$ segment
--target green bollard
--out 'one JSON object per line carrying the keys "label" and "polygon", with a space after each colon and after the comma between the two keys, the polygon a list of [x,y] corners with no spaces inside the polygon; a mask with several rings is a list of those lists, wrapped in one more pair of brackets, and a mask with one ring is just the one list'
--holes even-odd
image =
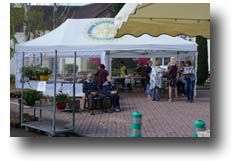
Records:
{"label": "green bollard", "polygon": [[198,132],[206,131],[206,123],[202,120],[197,120],[194,122],[194,126],[195,130],[193,134],[193,138],[194,136],[195,138],[198,137]]}
{"label": "green bollard", "polygon": [[132,115],[132,129],[131,138],[138,138],[142,136],[141,133],[141,126],[142,114],[139,112],[133,112]]}

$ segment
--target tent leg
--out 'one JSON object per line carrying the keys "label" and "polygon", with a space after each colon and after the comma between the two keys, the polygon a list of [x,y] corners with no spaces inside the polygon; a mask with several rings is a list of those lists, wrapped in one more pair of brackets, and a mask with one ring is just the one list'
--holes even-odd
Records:
{"label": "tent leg", "polygon": [[[42,53],[40,53],[40,62],[39,63],[41,67],[42,65]],[[40,109],[39,112],[39,117],[41,120],[42,116],[42,109]]]}
{"label": "tent leg", "polygon": [[25,81],[24,83],[24,74],[23,76],[24,68],[24,51],[22,54],[22,65],[21,80],[22,84],[21,97],[21,112],[20,110],[21,114],[21,121],[20,119],[21,123],[21,127],[22,126],[23,120],[23,113],[24,111],[23,110],[24,106],[23,101],[24,103],[23,99],[24,85]]}
{"label": "tent leg", "polygon": [[75,97],[75,89],[76,75],[76,54],[78,53],[74,52],[74,59],[73,74],[73,102],[72,107],[73,105],[72,110],[72,116],[73,120],[71,121],[73,121],[72,126],[73,131],[75,128],[75,100],[76,102]]}
{"label": "tent leg", "polygon": [[109,61],[109,75],[112,76],[112,58],[110,56]]}
{"label": "tent leg", "polygon": [[198,62],[198,52],[196,52],[195,57],[195,80],[194,93],[195,98],[197,95],[197,91],[196,93],[197,86],[196,88],[197,84],[197,76]]}
{"label": "tent leg", "polygon": [[53,116],[52,129],[52,133],[54,136],[56,129],[56,121],[55,123],[56,119],[56,77],[57,73],[56,75],[57,71],[57,50],[55,50],[54,65],[54,89],[53,104]]}

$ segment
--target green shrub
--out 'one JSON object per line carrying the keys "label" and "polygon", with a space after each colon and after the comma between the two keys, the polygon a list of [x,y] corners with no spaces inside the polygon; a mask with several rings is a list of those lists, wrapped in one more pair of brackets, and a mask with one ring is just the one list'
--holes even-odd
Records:
{"label": "green shrub", "polygon": [[35,79],[39,80],[39,76],[42,75],[50,75],[52,73],[52,69],[51,71],[48,67],[34,66],[26,66],[22,68],[24,77],[29,78],[31,80],[37,80]]}
{"label": "green shrub", "polygon": [[197,78],[197,85],[204,85],[208,77],[208,52],[207,39],[203,37],[199,36],[196,37],[196,42],[198,45],[198,61]]}
{"label": "green shrub", "polygon": [[50,75],[52,73],[52,69],[51,71],[48,67],[38,67],[38,72],[36,72],[40,75]]}
{"label": "green shrub", "polygon": [[22,68],[23,76],[27,78],[32,79],[36,78],[35,75],[35,71],[33,66],[26,66]]}
{"label": "green shrub", "polygon": [[56,102],[60,102],[58,103],[62,102],[60,103],[65,103],[69,101],[69,98],[67,94],[61,93],[59,94],[57,94],[56,97]]}
{"label": "green shrub", "polygon": [[38,100],[40,100],[41,94],[40,92],[35,90],[27,89],[28,90],[24,90],[23,97],[25,104],[29,106],[33,106],[35,105],[35,101]]}

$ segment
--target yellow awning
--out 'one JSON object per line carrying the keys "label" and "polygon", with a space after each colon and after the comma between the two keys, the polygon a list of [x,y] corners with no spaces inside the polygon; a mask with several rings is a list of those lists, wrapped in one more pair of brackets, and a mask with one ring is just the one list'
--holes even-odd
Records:
{"label": "yellow awning", "polygon": [[148,34],[155,37],[161,34],[167,34],[172,36],[176,36],[182,34],[193,36],[202,36],[206,38],[210,38],[210,3],[152,3],[137,5],[135,12],[129,15],[126,21],[122,23],[121,27],[117,31],[116,38],[120,37],[128,34],[133,36],[138,37],[144,34]]}

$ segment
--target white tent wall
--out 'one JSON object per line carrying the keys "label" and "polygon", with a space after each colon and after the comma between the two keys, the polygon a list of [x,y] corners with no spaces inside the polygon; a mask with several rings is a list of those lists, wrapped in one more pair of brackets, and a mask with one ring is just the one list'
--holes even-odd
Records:
{"label": "white tent wall", "polygon": [[[26,63],[26,61],[28,62],[27,65],[40,65],[40,54],[42,54],[43,64],[43,66],[47,66],[49,65],[46,59],[53,58],[54,58],[54,52],[42,53],[38,52],[38,53],[29,52],[16,52],[15,55],[15,72],[16,76],[15,80],[16,88],[21,88],[21,84],[20,81],[21,77],[22,59],[23,53],[24,53],[24,58]],[[64,64],[73,64],[73,60],[74,52],[73,52],[59,51],[61,52],[57,52],[58,56],[58,61],[59,71],[57,72],[62,72]],[[101,59],[101,63],[104,64],[105,64],[105,52],[103,51],[100,51],[96,52],[76,52],[77,54],[77,66],[78,64],[80,68],[81,66],[81,58],[85,58],[98,57]],[[34,59],[37,58],[39,59]]]}

